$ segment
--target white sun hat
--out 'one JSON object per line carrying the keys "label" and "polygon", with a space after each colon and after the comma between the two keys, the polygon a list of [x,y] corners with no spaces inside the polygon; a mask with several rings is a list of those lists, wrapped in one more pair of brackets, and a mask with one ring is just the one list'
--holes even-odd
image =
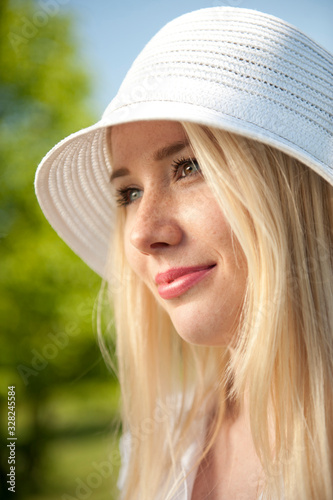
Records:
{"label": "white sun hat", "polygon": [[115,203],[111,194],[110,178],[111,168],[108,151],[107,128],[113,125],[142,120],[169,120],[195,122],[243,135],[275,147],[303,162],[333,185],[333,56],[295,28],[275,17],[247,9],[227,7],[214,7],[191,12],[175,19],[159,31],[146,46],[134,62],[123,82],[117,95],[108,106],[99,122],[68,137],[55,146],[41,162],[36,173],[35,186],[38,200],[47,219],[63,240],[97,273],[104,277],[110,236],[114,223]]}

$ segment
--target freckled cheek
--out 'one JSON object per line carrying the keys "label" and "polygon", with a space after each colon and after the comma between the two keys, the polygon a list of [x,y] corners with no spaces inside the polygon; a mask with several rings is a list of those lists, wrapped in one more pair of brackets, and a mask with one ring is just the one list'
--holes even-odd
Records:
{"label": "freckled cheek", "polygon": [[201,194],[199,208],[193,216],[191,227],[193,231],[197,231],[197,236],[221,256],[226,266],[235,270],[241,275],[247,276],[247,266],[245,257],[237,239],[233,234],[230,226],[223,212],[210,190],[207,187]]}
{"label": "freckled cheek", "polygon": [[187,226],[192,234],[192,235],[202,239],[208,243],[208,239],[211,244],[217,245],[222,247],[229,243],[231,232],[230,227],[219,206],[212,197],[210,192],[209,196],[201,197],[200,202],[190,208],[188,207],[184,207],[183,216]]}

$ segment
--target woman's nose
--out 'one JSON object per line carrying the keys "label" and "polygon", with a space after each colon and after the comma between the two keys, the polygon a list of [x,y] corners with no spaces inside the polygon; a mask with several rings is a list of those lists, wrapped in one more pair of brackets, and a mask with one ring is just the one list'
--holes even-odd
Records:
{"label": "woman's nose", "polygon": [[143,197],[134,216],[133,223],[130,234],[130,242],[136,249],[145,254],[149,254],[154,253],[158,250],[179,244],[183,236],[183,232],[178,220],[178,218],[169,200],[165,197],[158,199],[152,199],[148,200]]}

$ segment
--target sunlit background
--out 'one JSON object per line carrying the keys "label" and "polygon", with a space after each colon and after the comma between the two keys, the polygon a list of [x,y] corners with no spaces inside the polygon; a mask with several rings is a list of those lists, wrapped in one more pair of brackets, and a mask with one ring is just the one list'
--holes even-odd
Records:
{"label": "sunlit background", "polygon": [[[225,0],[111,1],[99,0],[0,0],[0,153],[1,157],[0,210],[0,316],[1,320],[0,359],[1,434],[2,440],[0,470],[1,498],[18,498],[26,500],[112,500],[117,498],[116,482],[119,466],[118,438],[119,434],[119,391],[115,375],[105,364],[97,344],[96,323],[96,301],[102,281],[62,242],[44,219],[34,195],[33,183],[36,166],[45,153],[57,142],[70,133],[96,121],[117,90],[133,59],[159,28],[178,15],[194,9],[220,5],[226,5],[257,9],[281,17],[302,29],[324,47],[333,52],[333,0]],[[16,493],[8,492],[7,403],[7,386],[16,386]],[[114,346],[110,336],[109,347],[112,356]]]}

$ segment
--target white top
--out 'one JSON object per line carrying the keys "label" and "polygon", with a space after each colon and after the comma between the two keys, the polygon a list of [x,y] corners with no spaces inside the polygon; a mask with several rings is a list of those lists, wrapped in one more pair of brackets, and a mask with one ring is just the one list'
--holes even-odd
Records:
{"label": "white top", "polygon": [[[179,472],[177,475],[177,483],[181,481],[181,484],[176,493],[172,493],[166,498],[158,498],[158,500],[191,500],[195,480],[197,475],[198,465],[194,466],[203,447],[205,426],[201,426],[196,435],[196,441],[192,442],[183,455],[179,467]],[[120,450],[122,458],[122,464],[117,484],[120,491],[122,490],[127,473],[130,455],[131,443],[131,436],[127,433],[120,439]],[[262,500],[262,494],[258,500]]]}
{"label": "white top", "polygon": [[[198,432],[197,436],[197,440],[190,445],[182,456],[179,466],[179,471],[177,474],[177,482],[181,482],[180,486],[174,494],[170,494],[167,498],[159,499],[160,500],[191,500],[192,492],[197,472],[198,466],[194,467],[196,461],[203,446],[204,436],[204,432]],[[120,440],[120,450],[122,462],[117,484],[119,490],[123,490],[124,483],[127,475],[130,456],[131,444],[132,438],[127,432]]]}

